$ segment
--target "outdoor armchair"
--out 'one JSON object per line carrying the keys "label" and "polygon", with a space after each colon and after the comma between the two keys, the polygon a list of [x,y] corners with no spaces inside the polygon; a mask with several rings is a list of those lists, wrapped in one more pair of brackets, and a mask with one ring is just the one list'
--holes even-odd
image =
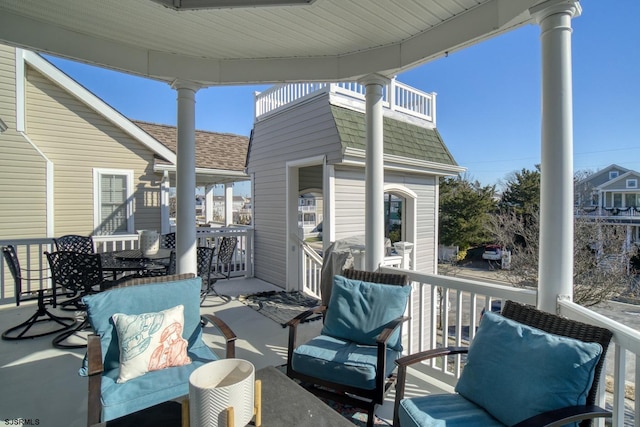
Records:
{"label": "outdoor armchair", "polygon": [[200,301],[201,279],[190,274],[128,280],[105,292],[83,297],[90,323],[96,334],[89,336],[87,354],[79,375],[88,376],[88,426],[118,418],[189,394],[189,375],[199,366],[220,358],[202,341],[203,326],[211,324],[224,336],[226,357],[235,358],[235,335],[222,320],[211,315],[200,315]]}
{"label": "outdoor armchair", "polygon": [[[408,427],[446,425],[516,426],[521,427],[558,426],[581,421],[580,427],[590,426],[592,417],[610,417],[611,413],[595,405],[599,379],[612,333],[606,329],[571,320],[511,301],[506,301],[501,314],[485,312],[471,347],[446,347],[414,354],[398,359],[398,379],[394,412],[394,426]],[[404,398],[408,366],[436,357],[467,353],[466,363],[456,387],[456,393]]]}
{"label": "outdoor armchair", "polygon": [[[367,410],[368,416],[367,427],[373,426],[375,405],[382,404],[387,392],[395,382],[395,366],[393,361],[401,355],[401,325],[408,319],[404,314],[411,289],[406,275],[374,273],[348,269],[335,277],[328,306],[322,306],[306,311],[288,322],[289,332],[287,375],[302,382],[314,394]],[[297,325],[309,317],[320,313],[324,314],[324,325],[320,335],[301,345],[296,343]]]}

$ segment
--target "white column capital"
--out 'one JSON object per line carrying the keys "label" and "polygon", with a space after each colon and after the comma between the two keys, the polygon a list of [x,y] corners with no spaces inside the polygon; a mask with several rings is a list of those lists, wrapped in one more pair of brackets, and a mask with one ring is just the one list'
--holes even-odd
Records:
{"label": "white column capital", "polygon": [[195,93],[196,92],[203,87],[203,86],[197,83],[191,81],[180,79],[174,79],[170,84],[171,88],[176,90],[185,89],[191,90]]}
{"label": "white column capital", "polygon": [[552,15],[562,13],[568,14],[573,18],[581,15],[582,9],[578,1],[576,0],[548,0],[534,6],[529,9],[530,14],[536,21],[539,24],[546,18]]}
{"label": "white column capital", "polygon": [[385,86],[390,83],[391,79],[379,74],[370,74],[358,80],[359,83],[365,86],[372,85],[376,85]]}

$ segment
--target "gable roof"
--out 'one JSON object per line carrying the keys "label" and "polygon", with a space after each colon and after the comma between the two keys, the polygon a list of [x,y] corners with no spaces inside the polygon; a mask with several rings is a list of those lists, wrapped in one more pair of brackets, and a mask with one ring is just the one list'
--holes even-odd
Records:
{"label": "gable roof", "polygon": [[[396,159],[397,163],[411,164],[416,167],[421,164],[426,168],[430,168],[436,165],[457,173],[465,169],[459,167],[444,142],[437,129],[420,126],[384,116],[383,121],[383,149],[385,157]],[[331,105],[331,109],[341,141],[343,153],[353,152],[354,150],[366,152],[366,131],[365,114],[360,112],[334,105]]]}
{"label": "gable roof", "polygon": [[[196,142],[195,147],[196,167],[200,168],[244,172],[249,141],[247,137],[233,134],[196,130],[195,135]],[[177,127],[168,125],[151,123],[135,120],[133,122],[143,130],[175,153],[177,152]],[[163,164],[171,164],[161,159],[156,159],[156,163]]]}
{"label": "gable roof", "polygon": [[33,52],[16,48],[17,55],[22,57],[25,63],[37,70],[40,73],[75,97],[83,103],[139,142],[158,156],[165,159],[169,162],[175,164],[176,159],[175,150],[173,152],[136,126],[126,117],[91,92],[52,64],[41,56]]}
{"label": "gable roof", "polygon": [[593,180],[598,177],[612,170],[618,170],[622,172],[621,175],[629,171],[629,169],[620,166],[615,164],[612,164],[590,175],[579,181],[576,185],[581,185]]}
{"label": "gable roof", "polygon": [[[621,181],[631,178],[640,179],[640,173],[632,170],[626,170],[628,171],[621,174],[617,177],[607,181],[596,187],[596,189],[601,190],[606,190],[607,187],[610,187]],[[636,190],[638,189],[633,189]]]}

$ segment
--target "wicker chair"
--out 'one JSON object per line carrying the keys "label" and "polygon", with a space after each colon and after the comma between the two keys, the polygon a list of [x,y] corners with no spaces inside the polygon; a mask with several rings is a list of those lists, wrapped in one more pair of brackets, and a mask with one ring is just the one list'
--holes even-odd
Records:
{"label": "wicker chair", "polygon": [[[20,306],[21,302],[26,301],[37,300],[37,308],[35,313],[25,321],[2,332],[2,339],[7,340],[16,340],[39,337],[63,331],[70,328],[76,323],[76,319],[71,317],[62,317],[55,315],[46,309],[46,304],[52,304],[55,308],[56,302],[56,288],[55,286],[50,289],[43,289],[39,287],[36,289],[23,289],[23,283],[30,280],[49,279],[45,277],[38,276],[47,270],[27,270],[21,268],[15,247],[11,245],[2,248],[3,254],[9,270],[14,280],[14,293],[16,306]],[[38,327],[31,329],[36,325],[41,325],[45,322],[54,322],[57,328],[44,330]],[[36,272],[34,279],[30,279],[28,273]]]}
{"label": "wicker chair", "polygon": [[[296,344],[297,332],[297,326],[311,316],[321,314],[325,316],[332,310],[336,313],[337,305],[332,306],[333,297],[328,306],[322,306],[311,309],[297,316],[287,323],[289,330],[287,369],[287,375],[292,378],[300,380],[313,394],[364,409],[368,412],[367,426],[372,427],[374,420],[374,412],[376,404],[382,404],[386,394],[396,381],[396,376],[393,372],[393,362],[388,359],[390,352],[390,342],[393,335],[408,318],[401,315],[387,323],[375,340],[376,345],[364,345],[355,341],[343,340],[342,345],[351,348],[355,343],[358,348],[354,353],[362,351],[370,355],[374,354],[372,363],[369,367],[375,377],[373,386],[355,385],[348,380],[341,382],[326,379],[325,372],[313,372],[318,376],[312,376],[308,371],[304,373],[294,368],[301,347]],[[408,277],[404,275],[369,272],[351,269],[346,269],[341,274],[347,279],[372,283],[403,287],[408,285]],[[321,352],[324,338],[322,334],[303,345],[310,345],[315,346],[314,341],[318,340]],[[319,361],[319,365],[326,365],[327,369],[341,363],[335,359],[328,361]],[[384,306],[393,301],[377,301]],[[336,353],[343,353],[334,348]],[[347,366],[348,362],[342,365]],[[406,306],[406,297],[404,302]]]}
{"label": "wicker chair", "polygon": [[95,248],[93,240],[91,236],[73,235],[65,235],[58,238],[54,238],[54,243],[57,251],[67,251],[83,253],[90,254],[95,253]]}
{"label": "wicker chair", "polygon": [[[538,310],[536,308],[511,301],[506,301],[502,310],[502,316],[522,324],[536,328],[548,333],[571,338],[588,343],[599,343],[602,347],[602,352],[594,370],[594,376],[593,381],[586,397],[586,404],[582,406],[573,406],[542,413],[517,423],[514,427],[560,426],[573,422],[580,422],[580,427],[587,427],[591,425],[591,419],[598,417],[610,417],[611,413],[595,405],[600,376],[606,356],[606,352],[612,337],[612,332],[606,329],[568,319]],[[394,413],[394,426],[400,426],[398,415],[400,404],[404,397],[407,368],[413,364],[437,357],[468,353],[468,347],[446,347],[413,354],[399,359],[395,362],[399,366]]]}

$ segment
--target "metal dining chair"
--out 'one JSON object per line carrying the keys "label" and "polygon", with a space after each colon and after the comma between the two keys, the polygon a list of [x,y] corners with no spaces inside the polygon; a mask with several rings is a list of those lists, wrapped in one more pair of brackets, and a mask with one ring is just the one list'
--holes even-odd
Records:
{"label": "metal dining chair", "polygon": [[[104,279],[100,253],[96,254],[66,251],[44,252],[48,260],[52,276],[53,286],[57,286],[65,290],[65,294],[69,299],[60,303],[61,309],[86,312],[86,307],[81,300],[85,295],[97,293],[111,287],[115,282]],[[66,339],[89,326],[85,318],[76,328],[64,332],[54,338],[53,345],[58,348],[84,348],[87,344],[65,344]]]}
{"label": "metal dining chair", "polygon": [[[2,339],[7,340],[19,340],[44,336],[63,331],[70,328],[75,325],[77,319],[70,317],[63,317],[55,315],[46,308],[47,303],[56,306],[56,287],[45,289],[39,287],[36,289],[23,289],[23,282],[33,281],[45,279],[49,279],[49,277],[40,277],[47,270],[22,269],[18,257],[15,246],[9,245],[2,248],[3,255],[9,270],[14,280],[14,290],[16,306],[20,306],[21,302],[37,299],[37,308],[35,313],[25,321],[2,332]],[[36,326],[45,322],[53,322],[58,325],[55,329],[50,329],[44,330]],[[28,275],[33,272],[37,275],[32,279]]]}
{"label": "metal dining chair", "polygon": [[57,251],[68,251],[84,253],[89,253],[87,254],[95,253],[95,248],[93,240],[91,236],[73,235],[65,235],[58,238],[54,238],[54,243]]}
{"label": "metal dining chair", "polygon": [[[206,297],[212,292],[216,293],[213,285],[217,279],[213,274],[213,265],[214,249],[206,246],[199,246],[197,249],[197,276],[202,277],[201,303],[203,303]],[[172,250],[169,260],[167,271],[167,275],[172,275],[177,274],[176,257],[176,252]]]}

